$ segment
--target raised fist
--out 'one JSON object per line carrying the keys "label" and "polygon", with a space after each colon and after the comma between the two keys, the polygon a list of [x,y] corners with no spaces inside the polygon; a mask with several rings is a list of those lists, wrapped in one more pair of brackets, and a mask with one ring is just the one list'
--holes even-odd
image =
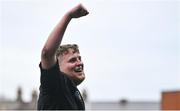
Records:
{"label": "raised fist", "polygon": [[74,18],[78,18],[84,16],[85,16],[90,13],[87,11],[88,10],[84,8],[82,4],[79,4],[73,8],[69,11],[71,17]]}

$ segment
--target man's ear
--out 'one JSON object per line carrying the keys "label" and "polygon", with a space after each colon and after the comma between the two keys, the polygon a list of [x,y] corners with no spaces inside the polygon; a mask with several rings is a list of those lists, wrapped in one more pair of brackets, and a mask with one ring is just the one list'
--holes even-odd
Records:
{"label": "man's ear", "polygon": [[60,55],[57,57],[58,59],[59,64],[61,64],[65,58],[64,58],[66,54],[62,53],[64,54]]}

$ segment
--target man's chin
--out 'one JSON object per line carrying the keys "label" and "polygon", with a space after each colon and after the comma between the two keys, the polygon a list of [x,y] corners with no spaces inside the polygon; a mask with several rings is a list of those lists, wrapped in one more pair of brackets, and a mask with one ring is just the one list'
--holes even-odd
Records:
{"label": "man's chin", "polygon": [[84,80],[85,78],[84,74],[82,74],[82,75],[77,77],[73,79],[74,83],[77,85],[81,84]]}

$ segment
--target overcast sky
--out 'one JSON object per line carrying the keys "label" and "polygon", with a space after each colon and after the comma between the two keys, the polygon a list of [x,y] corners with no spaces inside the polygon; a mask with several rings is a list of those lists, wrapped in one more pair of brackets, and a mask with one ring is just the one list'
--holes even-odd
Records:
{"label": "overcast sky", "polygon": [[180,6],[180,2],[177,0],[55,0],[4,0],[0,2],[0,57],[0,96],[5,96],[12,99],[16,98],[16,90],[19,85],[23,88],[23,96],[26,101],[30,101],[31,90],[38,90],[40,83],[40,73],[38,65],[39,66],[41,50],[49,34],[61,18],[65,12],[80,2],[89,10],[89,15],[82,18],[72,20],[69,25],[64,36],[62,44],[71,43],[75,43],[79,44],[83,61],[85,65],[86,80],[79,86],[80,90],[87,89],[90,101],[118,101],[121,99],[127,99],[131,101],[143,100],[152,101],[159,101],[161,97],[161,91],[180,90]]}

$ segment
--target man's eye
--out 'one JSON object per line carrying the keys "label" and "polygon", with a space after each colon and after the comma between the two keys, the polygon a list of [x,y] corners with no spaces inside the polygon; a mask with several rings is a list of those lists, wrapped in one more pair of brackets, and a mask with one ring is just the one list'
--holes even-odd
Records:
{"label": "man's eye", "polygon": [[72,58],[72,60],[71,58],[69,62],[75,62],[76,60],[76,58]]}

